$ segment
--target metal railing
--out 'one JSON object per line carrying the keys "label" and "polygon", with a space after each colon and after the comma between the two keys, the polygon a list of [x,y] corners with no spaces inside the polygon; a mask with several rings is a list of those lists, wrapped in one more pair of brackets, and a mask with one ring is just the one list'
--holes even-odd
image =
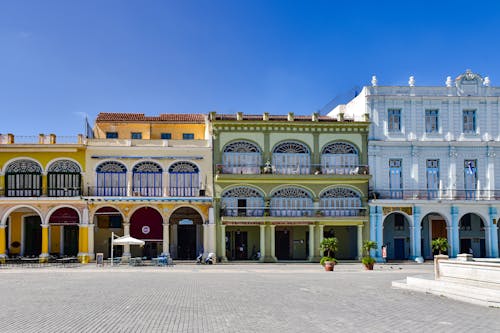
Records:
{"label": "metal railing", "polygon": [[197,187],[157,187],[135,188],[130,188],[126,186],[114,187],[103,187],[89,186],[86,193],[82,194],[88,196],[111,196],[134,197],[207,197],[206,191]]}
{"label": "metal railing", "polygon": [[216,164],[216,174],[265,174],[288,175],[298,174],[299,175],[365,175],[369,175],[369,169],[367,165],[323,165],[319,164],[299,165],[254,165],[250,164],[246,165],[232,165]]}
{"label": "metal railing", "polygon": [[347,217],[366,216],[366,207],[353,207],[331,208],[295,208],[297,209],[289,208],[265,208],[261,207],[243,208],[221,208],[220,215],[224,217],[316,217],[320,218],[341,217]]}
{"label": "metal railing", "polygon": [[442,189],[378,189],[371,191],[370,198],[373,199],[411,200],[417,199],[420,200],[500,200],[500,190],[470,190]]}

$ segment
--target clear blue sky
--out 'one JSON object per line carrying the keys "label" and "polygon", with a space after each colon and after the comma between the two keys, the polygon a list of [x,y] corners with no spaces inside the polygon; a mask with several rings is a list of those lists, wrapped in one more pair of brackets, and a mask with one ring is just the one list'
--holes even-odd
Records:
{"label": "clear blue sky", "polygon": [[75,135],[83,132],[82,114],[87,113],[92,122],[99,112],[139,112],[151,115],[162,113],[206,113],[212,110],[225,113],[241,112],[257,114],[264,112],[282,114],[292,111],[298,114],[310,114],[322,108],[335,97],[340,103],[351,97],[357,87],[369,84],[372,75],[377,75],[380,85],[407,84],[409,74],[415,76],[417,85],[443,85],[447,75],[454,77],[469,68],[480,74],[490,76],[492,85],[500,85],[500,6],[493,1],[370,1],[220,0],[70,1],[18,1],[0,1],[0,132],[27,135],[52,132],[61,135]]}

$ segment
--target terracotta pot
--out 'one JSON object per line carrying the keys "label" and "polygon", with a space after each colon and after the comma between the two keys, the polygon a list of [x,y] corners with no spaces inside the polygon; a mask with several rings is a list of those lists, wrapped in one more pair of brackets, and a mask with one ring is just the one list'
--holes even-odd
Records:
{"label": "terracotta pot", "polygon": [[364,265],[366,270],[373,270],[374,266],[374,263],[369,263],[371,264],[366,264]]}
{"label": "terracotta pot", "polygon": [[334,269],[334,265],[335,263],[331,261],[326,261],[325,264],[325,271],[333,271]]}

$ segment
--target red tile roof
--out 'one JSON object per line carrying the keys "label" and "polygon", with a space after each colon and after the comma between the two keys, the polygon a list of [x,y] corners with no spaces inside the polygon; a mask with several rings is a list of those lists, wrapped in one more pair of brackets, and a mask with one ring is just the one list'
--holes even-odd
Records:
{"label": "red tile roof", "polygon": [[185,123],[205,123],[205,116],[202,114],[161,114],[158,116],[147,116],[143,113],[99,113],[97,117],[96,122],[162,122]]}

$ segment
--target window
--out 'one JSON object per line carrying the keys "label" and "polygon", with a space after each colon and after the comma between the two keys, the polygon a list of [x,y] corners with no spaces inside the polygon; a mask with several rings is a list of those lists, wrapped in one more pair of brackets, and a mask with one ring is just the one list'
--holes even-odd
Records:
{"label": "window", "polygon": [[389,109],[388,112],[388,131],[391,132],[401,132],[401,109]]}
{"label": "window", "polygon": [[261,149],[256,145],[250,142],[244,141],[237,141],[231,143],[224,148],[223,155],[223,161],[222,172],[230,174],[259,174],[261,170],[260,167],[262,163],[261,158]]}
{"label": "window", "polygon": [[131,135],[131,139],[142,139],[142,133],[140,132],[132,132]]}
{"label": "window", "polygon": [[171,133],[161,133],[161,139],[164,140],[170,140],[171,138]]}
{"label": "window", "polygon": [[75,162],[68,160],[60,160],[55,162],[49,167],[47,175],[48,196],[53,197],[57,196],[64,197],[78,196],[81,195],[81,169]]}
{"label": "window", "polygon": [[404,231],[405,229],[405,225],[404,216],[400,214],[395,214],[394,219],[394,229],[397,231]]}
{"label": "window", "polygon": [[390,178],[389,180],[390,190],[390,194],[391,198],[398,199],[402,198],[402,159],[389,159],[389,174]]}
{"label": "window", "polygon": [[118,137],[118,133],[116,132],[106,132],[106,139],[117,139]]}
{"label": "window", "polygon": [[475,199],[476,190],[477,186],[477,160],[464,160],[464,179],[465,199]]}
{"label": "window", "polygon": [[427,160],[426,163],[427,184],[428,194],[428,199],[433,199],[437,197],[439,186],[439,160]]}
{"label": "window", "polygon": [[194,134],[192,133],[183,133],[183,140],[193,140],[194,138]]}
{"label": "window", "polygon": [[429,110],[425,110],[425,129],[426,133],[438,133],[438,110],[436,109],[431,109]]}
{"label": "window", "polygon": [[471,231],[472,229],[471,220],[472,214],[467,214],[463,216],[460,222],[460,230],[463,231]]}
{"label": "window", "polygon": [[463,113],[463,133],[471,134],[475,134],[476,130],[476,111],[474,110],[464,110]]}

